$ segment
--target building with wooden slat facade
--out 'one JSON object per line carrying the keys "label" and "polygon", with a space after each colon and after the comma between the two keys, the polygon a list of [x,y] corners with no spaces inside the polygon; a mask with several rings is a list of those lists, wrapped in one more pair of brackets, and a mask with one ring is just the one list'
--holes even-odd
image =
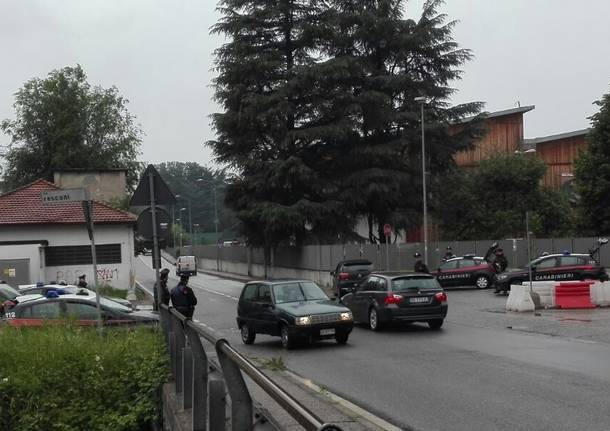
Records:
{"label": "building with wooden slat facade", "polygon": [[562,187],[571,182],[574,176],[574,162],[581,152],[587,148],[587,143],[586,138],[591,129],[581,130],[538,138],[524,140],[524,148],[531,148],[535,149],[537,157],[541,158],[547,167],[547,170],[543,179],[543,186],[557,189]]}

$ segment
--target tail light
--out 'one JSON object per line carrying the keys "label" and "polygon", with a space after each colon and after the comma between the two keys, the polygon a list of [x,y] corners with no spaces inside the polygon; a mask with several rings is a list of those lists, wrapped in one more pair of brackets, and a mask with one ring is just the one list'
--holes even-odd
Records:
{"label": "tail light", "polygon": [[340,272],[339,275],[339,280],[348,280],[349,278],[349,273],[345,272]]}
{"label": "tail light", "polygon": [[387,296],[384,301],[385,305],[393,304],[397,304],[401,302],[403,298],[403,296],[401,295],[393,294]]}
{"label": "tail light", "polygon": [[441,303],[447,302],[447,296],[445,292],[439,292],[435,294],[435,298]]}

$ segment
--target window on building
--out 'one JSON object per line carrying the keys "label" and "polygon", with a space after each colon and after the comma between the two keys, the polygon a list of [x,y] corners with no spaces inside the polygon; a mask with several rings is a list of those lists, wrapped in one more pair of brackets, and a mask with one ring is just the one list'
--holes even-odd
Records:
{"label": "window on building", "polygon": [[[57,246],[55,247],[47,247],[45,250],[45,266],[51,266],[87,265],[92,263],[91,246]],[[96,255],[98,264],[114,264],[122,262],[121,253],[121,244],[107,244],[103,245],[96,245]]]}

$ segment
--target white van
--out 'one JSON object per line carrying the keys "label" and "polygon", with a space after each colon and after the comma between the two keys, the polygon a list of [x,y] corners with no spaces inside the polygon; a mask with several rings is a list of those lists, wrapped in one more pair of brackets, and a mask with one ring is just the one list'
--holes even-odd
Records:
{"label": "white van", "polygon": [[187,275],[192,276],[197,275],[197,265],[195,256],[181,256],[177,258],[175,265],[176,269],[176,276]]}

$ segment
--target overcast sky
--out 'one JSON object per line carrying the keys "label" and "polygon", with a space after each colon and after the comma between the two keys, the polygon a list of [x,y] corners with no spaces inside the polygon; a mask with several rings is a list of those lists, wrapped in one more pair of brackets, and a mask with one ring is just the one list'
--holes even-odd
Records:
{"label": "overcast sky", "polygon": [[[115,84],[121,93],[130,100],[129,109],[138,119],[145,134],[141,159],[146,162],[179,161],[195,161],[205,165],[212,165],[211,153],[202,143],[213,136],[208,116],[217,110],[210,85],[213,75],[213,50],[223,42],[222,37],[209,35],[209,28],[218,18],[215,0],[182,1],[130,0],[0,0],[0,119],[13,118],[14,93],[31,77],[43,77],[51,70],[78,63],[84,67],[90,83],[107,87]],[[459,22],[454,33],[457,42],[473,51],[476,58],[464,67],[464,79],[454,84],[459,90],[454,103],[476,100],[485,102],[487,111],[503,110],[520,105],[536,105],[536,110],[525,114],[525,137],[530,138],[581,129],[589,126],[587,118],[597,110],[591,103],[609,91],[610,75],[610,28],[607,24],[610,8],[608,0],[448,0],[442,11]],[[408,16],[415,17],[419,14],[423,0],[414,0],[408,3]],[[0,134],[0,145],[8,144],[8,137]]]}

